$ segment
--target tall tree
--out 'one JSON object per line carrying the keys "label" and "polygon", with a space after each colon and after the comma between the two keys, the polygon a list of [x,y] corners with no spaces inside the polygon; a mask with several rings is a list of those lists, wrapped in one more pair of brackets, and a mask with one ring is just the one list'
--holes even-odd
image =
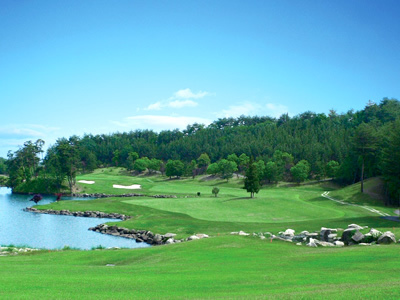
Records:
{"label": "tall tree", "polygon": [[253,158],[251,158],[248,167],[246,171],[246,176],[244,182],[244,189],[251,194],[251,198],[254,198],[254,194],[259,192],[260,188],[261,188],[259,176],[257,169],[257,167],[254,163]]}
{"label": "tall tree", "polygon": [[365,192],[364,191],[364,174],[365,164],[368,159],[375,153],[377,146],[378,141],[375,129],[370,125],[365,123],[361,123],[357,128],[354,135],[352,140],[354,149],[361,161],[361,173],[360,177],[361,183],[361,193]]}

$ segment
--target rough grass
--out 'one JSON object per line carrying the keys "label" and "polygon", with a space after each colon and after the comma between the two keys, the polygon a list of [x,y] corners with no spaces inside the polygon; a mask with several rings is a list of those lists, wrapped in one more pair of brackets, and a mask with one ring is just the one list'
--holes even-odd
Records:
{"label": "rough grass", "polygon": [[[334,190],[332,186],[318,185],[283,188],[263,188],[254,200],[249,198],[240,179],[234,179],[229,182],[197,179],[168,180],[160,176],[147,177],[143,176],[133,177],[121,174],[119,169],[105,169],[77,178],[96,181],[95,185],[84,185],[85,192],[114,193],[127,191],[112,189],[112,184],[141,184],[143,195],[174,194],[179,198],[109,198],[86,201],[63,201],[39,207],[76,210],[95,210],[128,214],[134,217],[117,225],[130,228],[151,230],[156,233],[175,232],[180,238],[196,233],[208,233],[212,238],[179,244],[141,249],[112,251],[108,250],[43,252],[36,254],[13,257],[0,257],[0,298],[30,298],[69,299],[73,298],[130,299],[135,298],[154,299],[221,298],[225,299],[290,298],[333,298],[338,299],[353,298],[399,298],[400,292],[397,287],[400,274],[399,245],[365,247],[359,246],[340,248],[309,248],[279,241],[260,240],[254,237],[242,237],[229,235],[231,231],[263,232],[268,231],[275,233],[290,228],[300,230],[319,230],[321,226],[343,228],[352,223],[378,228],[383,231],[390,230],[399,235],[398,223],[382,219],[377,215],[358,207],[343,205],[321,197],[322,191],[331,190],[331,195],[352,201],[361,201],[380,210],[388,209],[372,198],[357,194],[358,185],[341,190]],[[211,193],[213,185],[221,189],[216,199]]]}

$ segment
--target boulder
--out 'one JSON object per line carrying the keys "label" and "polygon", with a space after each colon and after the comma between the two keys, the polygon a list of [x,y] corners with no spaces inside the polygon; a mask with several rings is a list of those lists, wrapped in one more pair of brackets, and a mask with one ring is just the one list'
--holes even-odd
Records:
{"label": "boulder", "polygon": [[196,234],[196,236],[200,238],[200,239],[204,238],[208,238],[210,237],[206,234]]}
{"label": "boulder", "polygon": [[164,243],[167,244],[171,244],[175,243],[175,240],[172,238],[168,238],[170,239],[166,239],[168,240]]}
{"label": "boulder", "polygon": [[352,228],[354,229],[361,230],[369,227],[367,226],[362,226],[355,224],[351,224],[347,226],[349,227],[347,228]]}
{"label": "boulder", "polygon": [[378,238],[377,244],[387,244],[396,243],[396,239],[394,234],[392,232],[388,231],[384,233]]}
{"label": "boulder", "polygon": [[371,234],[371,235],[374,239],[375,241],[379,239],[378,238],[382,235],[382,231],[381,233],[380,231],[373,228],[371,228],[369,234]]}
{"label": "boulder", "polygon": [[333,243],[335,246],[342,247],[344,246],[344,243],[340,241],[336,241]]}
{"label": "boulder", "polygon": [[238,234],[241,236],[248,236],[251,234],[241,231],[240,230]]}
{"label": "boulder", "polygon": [[360,232],[357,230],[356,234],[355,232],[354,234],[351,238],[354,242],[359,243],[364,239],[364,235]]}
{"label": "boulder", "polygon": [[290,236],[294,236],[295,230],[291,229],[287,229],[283,234],[283,235]]}
{"label": "boulder", "polygon": [[349,228],[345,230],[344,230],[342,234],[341,240],[347,245],[352,241],[352,237],[357,231],[357,230],[353,228]]}
{"label": "boulder", "polygon": [[312,247],[318,247],[314,239],[312,238],[310,238],[309,243],[306,244],[307,246]]}
{"label": "boulder", "polygon": [[167,238],[172,238],[176,236],[176,234],[172,233],[167,233],[163,236]]}
{"label": "boulder", "polygon": [[187,238],[188,241],[195,240],[201,239],[195,235],[193,235]]}

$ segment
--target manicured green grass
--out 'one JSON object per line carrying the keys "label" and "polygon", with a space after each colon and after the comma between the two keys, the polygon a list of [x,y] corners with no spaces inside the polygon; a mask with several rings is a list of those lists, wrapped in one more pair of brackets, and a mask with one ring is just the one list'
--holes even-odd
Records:
{"label": "manicured green grass", "polygon": [[[134,218],[117,224],[129,228],[144,229],[163,234],[169,232],[177,233],[180,239],[195,233],[208,233],[212,238],[178,244],[131,250],[55,251],[11,257],[0,257],[0,298],[37,298],[60,299],[87,298],[126,299],[139,298],[150,299],[225,298],[229,299],[280,298],[357,298],[399,298],[400,292],[397,287],[400,274],[399,245],[365,247],[359,246],[340,248],[312,248],[279,241],[261,240],[255,237],[230,236],[230,231],[267,232],[277,233],[288,228],[313,231],[323,227],[346,228],[348,224],[354,223],[400,234],[399,223],[386,220],[360,207],[344,205],[321,197],[322,192],[330,190],[330,195],[349,201],[363,200],[362,205],[372,205],[381,211],[390,211],[384,205],[368,196],[356,193],[357,186],[336,190],[330,185],[318,185],[291,187],[264,188],[252,200],[242,186],[242,180],[235,178],[229,182],[204,178],[170,180],[160,176],[129,176],[114,168],[99,170],[92,174],[80,176],[78,180],[96,180],[95,185],[80,185],[89,193],[125,193],[133,191],[112,189],[112,184],[142,184],[141,193],[149,196],[156,194],[174,194],[177,198],[134,197],[130,198],[108,198],[85,201],[65,201],[37,207],[76,210],[95,210],[128,214]],[[221,190],[216,199],[210,192],[215,185]]]}
{"label": "manicured green grass", "polygon": [[219,299],[290,298],[351,299],[374,298],[398,298],[400,294],[398,287],[400,264],[397,246],[330,248],[321,248],[315,249],[277,241],[264,241],[251,237],[228,236],[165,246],[134,250],[69,251],[45,253],[35,255],[0,258],[0,284],[2,288],[0,294],[3,298],[36,299],[175,299],[200,298]]}

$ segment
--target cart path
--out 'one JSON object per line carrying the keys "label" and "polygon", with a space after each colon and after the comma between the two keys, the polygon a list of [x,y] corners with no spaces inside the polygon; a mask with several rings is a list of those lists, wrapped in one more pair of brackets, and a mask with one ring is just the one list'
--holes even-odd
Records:
{"label": "cart path", "polygon": [[321,194],[321,196],[335,202],[345,205],[354,206],[362,208],[374,213],[378,214],[382,216],[390,216],[389,214],[382,212],[379,211],[373,208],[369,208],[371,207],[356,204],[348,203],[341,200],[334,199],[333,197],[329,196],[329,192],[327,191],[325,191],[325,192]]}

